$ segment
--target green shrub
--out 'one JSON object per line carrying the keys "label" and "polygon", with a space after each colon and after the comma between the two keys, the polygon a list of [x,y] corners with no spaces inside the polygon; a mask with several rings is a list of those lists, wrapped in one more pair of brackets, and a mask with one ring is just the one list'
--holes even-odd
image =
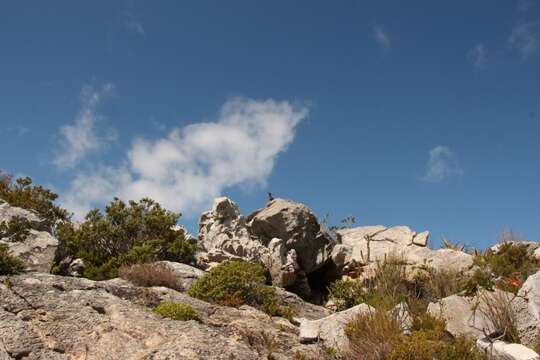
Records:
{"label": "green shrub", "polygon": [[364,289],[361,282],[357,280],[347,279],[345,280],[338,280],[333,283],[329,286],[329,297],[334,303],[336,307],[337,311],[342,311],[352,307],[359,304],[363,297]]}
{"label": "green shrub", "polygon": [[540,268],[540,262],[530,253],[527,245],[516,242],[504,242],[500,244],[497,252],[490,249],[481,254],[475,255],[474,264],[480,269],[476,271],[470,284],[467,285],[466,289],[469,294],[475,293],[478,287],[482,287],[487,289],[491,289],[495,286],[500,289],[508,292],[517,293],[523,282],[531,275],[537,272]]}
{"label": "green shrub", "polygon": [[444,339],[444,334],[430,331],[417,331],[408,336],[401,336],[388,356],[388,360],[475,360],[486,359],[486,357],[477,350],[473,341],[461,336],[454,339]]}
{"label": "green shrub", "polygon": [[485,268],[476,268],[472,275],[467,280],[464,285],[464,291],[466,296],[472,296],[476,294],[480,289],[484,289],[492,291],[495,284],[492,277],[490,271]]}
{"label": "green shrub", "polygon": [[484,254],[480,255],[475,258],[475,264],[484,267],[488,267],[493,272],[495,276],[508,277],[513,276],[526,277],[535,273],[540,266],[540,262],[533,257],[528,251],[528,246],[525,244],[507,242],[501,244],[497,254],[489,248]]}
{"label": "green shrub", "polygon": [[155,307],[153,311],[158,314],[164,317],[174,320],[182,321],[195,320],[199,319],[198,313],[196,309],[189,305],[184,303],[164,302]]}
{"label": "green shrub", "polygon": [[188,243],[182,233],[173,229],[180,215],[165,210],[157,203],[149,199],[143,199],[138,202],[130,201],[128,206],[119,199],[115,199],[105,208],[105,215],[96,209],[89,212],[81,225],[77,227],[70,223],[62,223],[57,230],[57,236],[59,240],[59,245],[53,267],[58,273],[64,273],[69,262],[65,259],[81,258],[85,264],[85,277],[98,280],[116,277],[120,266],[125,265],[163,260],[179,262],[190,262],[194,251],[194,246]]}
{"label": "green shrub", "polygon": [[275,288],[266,285],[265,269],[260,265],[243,261],[229,261],[221,264],[212,269],[196,281],[189,290],[189,295],[202,300],[219,304],[225,306],[237,307],[244,304],[250,305],[260,309],[271,315],[287,317],[292,317],[292,312],[288,307],[280,306],[275,292]]}
{"label": "green shrub", "polygon": [[4,244],[0,244],[0,275],[13,275],[19,273],[25,269],[24,263],[19,259],[9,254],[9,250],[8,246]]}
{"label": "green shrub", "polygon": [[32,185],[32,181],[29,177],[19,178],[14,181],[11,176],[0,172],[0,198],[13,206],[19,207],[36,212],[38,216],[42,219],[45,226],[52,230],[55,225],[59,222],[69,220],[70,214],[64,209],[54,204],[54,201],[59,197],[55,193],[41,186]]}
{"label": "green shrub", "polygon": [[424,311],[416,314],[412,314],[412,323],[410,327],[410,333],[406,334],[402,331],[403,327],[402,320],[393,316],[391,312],[379,310],[358,315],[346,326],[346,334],[350,341],[350,350],[344,357],[348,359],[379,360],[475,360],[486,359],[481,353],[477,351],[472,340],[464,337],[453,337],[448,335],[445,330],[446,324],[444,320],[433,316]]}
{"label": "green shrub", "polygon": [[19,216],[15,216],[8,221],[0,223],[0,237],[11,242],[21,242],[25,240],[30,233],[31,225],[28,219]]}

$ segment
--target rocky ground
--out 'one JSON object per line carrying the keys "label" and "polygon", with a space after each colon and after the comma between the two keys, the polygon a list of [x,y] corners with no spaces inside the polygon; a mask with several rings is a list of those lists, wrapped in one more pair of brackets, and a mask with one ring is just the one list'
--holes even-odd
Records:
{"label": "rocky ground", "polygon": [[[357,278],[369,273],[376,263],[398,252],[410,269],[428,266],[437,269],[453,269],[458,272],[468,272],[473,268],[473,255],[456,249],[433,250],[428,247],[429,231],[416,232],[405,226],[366,226],[329,232],[322,227],[313,213],[305,205],[282,199],[273,200],[263,208],[245,217],[234,202],[226,198],[218,198],[211,209],[201,215],[199,235],[190,239],[201,247],[192,265],[166,263],[175,273],[185,291],[206,271],[227,260],[242,259],[260,263],[268,270],[281,302],[295,310],[294,318],[271,317],[256,309],[245,305],[238,308],[215,305],[188,296],[186,292],[162,287],[138,287],[125,280],[93,281],[79,277],[84,264],[75,259],[70,267],[72,277],[48,274],[58,242],[48,231],[34,229],[23,242],[11,242],[6,239],[0,239],[16,255],[25,261],[28,271],[16,276],[0,276],[0,360],[18,359],[336,359],[336,352],[347,348],[348,340],[344,328],[358,314],[374,310],[364,303],[341,312],[334,312],[331,304],[326,303],[325,290],[332,281],[343,278]],[[533,347],[538,337],[540,314],[540,273],[530,277],[521,287],[519,299],[511,302],[518,316],[518,327],[523,344],[509,344],[488,338],[489,320],[471,312],[479,298],[454,295],[429,305],[429,311],[446,319],[448,332],[453,335],[465,334],[478,339],[478,346],[497,359],[540,359],[534,351],[524,346]],[[166,300],[190,304],[199,312],[199,320],[177,321],[166,319],[152,312],[152,308]],[[28,211],[0,203],[0,223],[16,216],[26,216],[38,225],[40,220]],[[531,243],[533,253],[539,248],[538,244]]]}

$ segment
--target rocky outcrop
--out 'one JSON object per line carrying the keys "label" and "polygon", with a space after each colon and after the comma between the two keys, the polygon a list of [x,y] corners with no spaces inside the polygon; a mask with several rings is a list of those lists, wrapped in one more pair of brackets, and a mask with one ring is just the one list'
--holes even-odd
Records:
{"label": "rocky outcrop", "polygon": [[314,320],[299,319],[297,320],[300,324],[300,341],[307,343],[321,341],[327,346],[346,351],[349,343],[345,331],[347,324],[354,319],[357,315],[376,310],[366,304],[361,304],[346,310],[336,313],[322,319]]}
{"label": "rocky outcrop", "polygon": [[287,200],[277,199],[269,202],[266,208],[257,211],[247,218],[242,216],[238,207],[234,202],[227,198],[216,198],[212,210],[202,214],[199,223],[199,241],[206,251],[197,256],[198,263],[205,267],[210,267],[217,263],[228,260],[241,259],[260,263],[268,269],[274,285],[286,288],[294,288],[296,292],[308,298],[312,294],[307,275],[319,269],[329,261],[331,249],[334,244],[333,239],[322,230],[315,216],[306,206]]}
{"label": "rocky outcrop", "polygon": [[523,299],[526,305],[517,313],[517,326],[522,342],[528,346],[536,346],[540,333],[540,272],[537,272],[536,274],[529,276],[518,292],[518,296]]}
{"label": "rocky outcrop", "polygon": [[464,252],[450,249],[433,250],[428,247],[429,231],[417,233],[406,226],[398,226],[389,228],[379,225],[377,226],[366,226],[349,229],[338,230],[337,234],[341,240],[342,246],[334,248],[332,257],[336,263],[343,267],[345,273],[355,267],[367,265],[374,262],[381,261],[390,256],[398,256],[411,265],[427,265],[435,268],[454,269],[458,271],[468,270],[473,264],[473,256]]}
{"label": "rocky outcrop", "polygon": [[464,297],[457,295],[452,295],[443,299],[436,303],[430,303],[428,307],[428,312],[434,316],[443,318],[446,322],[446,330],[454,336],[464,335],[471,336],[477,339],[485,337],[484,329],[491,329],[492,325],[488,318],[481,313],[472,310],[476,307],[477,299],[470,297]]}
{"label": "rocky outcrop", "polygon": [[45,230],[43,226],[43,222],[34,212],[18,207],[12,206],[0,199],[0,223],[9,221],[15,217],[20,217],[24,218],[29,221],[33,228],[40,230]]}
{"label": "rocky outcrop", "polygon": [[258,239],[264,244],[268,244],[272,239],[277,238],[283,240],[288,250],[295,250],[298,258],[298,263],[303,271],[308,274],[320,268],[327,262],[330,253],[335,243],[331,236],[322,229],[316,217],[310,209],[302,204],[287,200],[281,199],[275,199],[267,204],[265,208],[256,211],[248,217],[248,227],[250,234]]}
{"label": "rocky outcrop", "polygon": [[30,230],[29,234],[23,242],[15,242],[0,240],[0,243],[7,245],[12,255],[16,256],[23,260],[28,269],[34,271],[49,272],[59,241],[47,232],[42,231]]}
{"label": "rocky outcrop", "polygon": [[520,344],[508,343],[501,341],[491,341],[488,339],[479,339],[476,344],[478,349],[488,355],[489,359],[500,360],[540,360],[540,356],[534,351]]}
{"label": "rocky outcrop", "polygon": [[[322,349],[316,344],[308,345],[298,342],[299,329],[282,318],[273,318],[249,306],[243,306],[238,309],[213,305],[190,297],[185,294],[166,288],[140,288],[120,279],[98,282],[80,278],[64,277],[40,273],[29,273],[11,277],[8,283],[0,276],[0,298],[2,302],[0,309],[0,358],[37,360],[42,359],[251,359],[265,359],[270,355],[275,359],[291,359],[298,352],[309,358],[319,358]],[[200,320],[183,322],[166,319],[152,312],[150,308],[165,300],[188,303],[198,310]]]}
{"label": "rocky outcrop", "polygon": [[204,275],[204,271],[189,265],[181,263],[166,261],[159,261],[154,264],[163,265],[170,269],[175,274],[177,282],[180,287],[186,291],[201,277]]}
{"label": "rocky outcrop", "polygon": [[16,217],[21,217],[27,220],[32,228],[29,233],[23,241],[16,241],[6,238],[0,239],[0,244],[7,245],[11,254],[18,257],[23,260],[28,270],[48,272],[54,257],[58,244],[58,240],[46,231],[40,231],[44,229],[42,220],[33,212],[20,208],[12,206],[0,200],[0,223],[7,222]]}

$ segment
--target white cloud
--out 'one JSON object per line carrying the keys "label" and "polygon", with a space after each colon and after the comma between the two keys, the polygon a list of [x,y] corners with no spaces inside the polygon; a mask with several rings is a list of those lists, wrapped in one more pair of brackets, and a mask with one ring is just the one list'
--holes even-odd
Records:
{"label": "white cloud", "polygon": [[475,67],[475,68],[480,69],[484,67],[487,61],[487,48],[482,43],[476,45],[469,51],[468,56],[469,58],[472,62]]}
{"label": "white cloud", "polygon": [[238,98],[225,102],[216,121],[196,123],[182,128],[173,129],[166,137],[153,140],[141,138],[135,140],[127,154],[125,163],[118,167],[99,167],[78,175],[72,183],[64,198],[64,205],[79,217],[91,208],[102,205],[116,196],[125,200],[151,197],[169,209],[193,215],[209,206],[213,198],[220,195],[224,189],[235,185],[250,184],[264,185],[273,168],[276,157],[292,143],[298,123],[308,115],[308,109],[304,106],[296,106],[286,101],[280,102],[272,100],[260,101]]}
{"label": "white cloud", "polygon": [[540,49],[540,22],[529,22],[518,24],[513,30],[508,40],[511,47],[516,50],[520,53],[522,58],[525,59],[529,58],[529,57]]}
{"label": "white cloud", "polygon": [[59,148],[52,162],[59,168],[71,168],[77,165],[87,154],[98,151],[104,148],[107,144],[116,140],[116,131],[112,129],[107,130],[103,132],[98,132],[95,127],[96,123],[101,117],[96,111],[105,96],[109,95],[113,88],[113,84],[105,84],[101,90],[96,90],[90,86],[85,86],[81,93],[81,107],[72,124],[63,126],[60,130]]}
{"label": "white cloud", "polygon": [[385,50],[389,50],[391,46],[391,42],[389,37],[385,31],[384,30],[384,29],[378,26],[374,26],[373,29],[373,36],[376,42]]}
{"label": "white cloud", "polygon": [[426,167],[426,173],[422,179],[427,182],[440,182],[456,175],[458,176],[463,174],[463,171],[460,167],[456,156],[448,147],[439,145],[429,151],[429,158]]}

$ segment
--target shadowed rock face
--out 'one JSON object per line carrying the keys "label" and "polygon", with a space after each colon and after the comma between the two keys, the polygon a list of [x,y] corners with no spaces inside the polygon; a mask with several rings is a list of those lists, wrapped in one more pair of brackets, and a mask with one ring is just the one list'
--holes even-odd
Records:
{"label": "shadowed rock face", "polygon": [[[140,288],[120,279],[98,282],[85,279],[64,277],[38,273],[11,276],[9,288],[4,285],[5,277],[0,277],[0,298],[2,302],[0,315],[0,359],[127,359],[265,359],[269,350],[265,341],[274,341],[273,351],[276,359],[291,359],[297,350],[315,359],[320,349],[317,345],[302,345],[298,340],[298,328],[280,318],[272,318],[257,310],[247,306],[236,309],[212,305],[167,288]],[[154,306],[165,300],[188,303],[197,309],[201,320],[183,322],[166,319],[154,314],[148,306]],[[301,315],[310,317],[327,315],[326,310],[309,305],[310,311]],[[291,301],[302,301],[291,295],[281,295],[294,297]]]}
{"label": "shadowed rock face", "polygon": [[335,244],[334,240],[326,233],[322,229],[316,217],[309,208],[302,204],[287,200],[281,199],[275,199],[267,204],[265,208],[258,210],[249,216],[247,225],[251,235],[259,239],[263,244],[267,244],[274,238],[278,238],[284,240],[288,250],[294,249],[298,255],[298,263],[303,271],[308,274],[318,269],[324,265],[329,258],[329,254]]}

